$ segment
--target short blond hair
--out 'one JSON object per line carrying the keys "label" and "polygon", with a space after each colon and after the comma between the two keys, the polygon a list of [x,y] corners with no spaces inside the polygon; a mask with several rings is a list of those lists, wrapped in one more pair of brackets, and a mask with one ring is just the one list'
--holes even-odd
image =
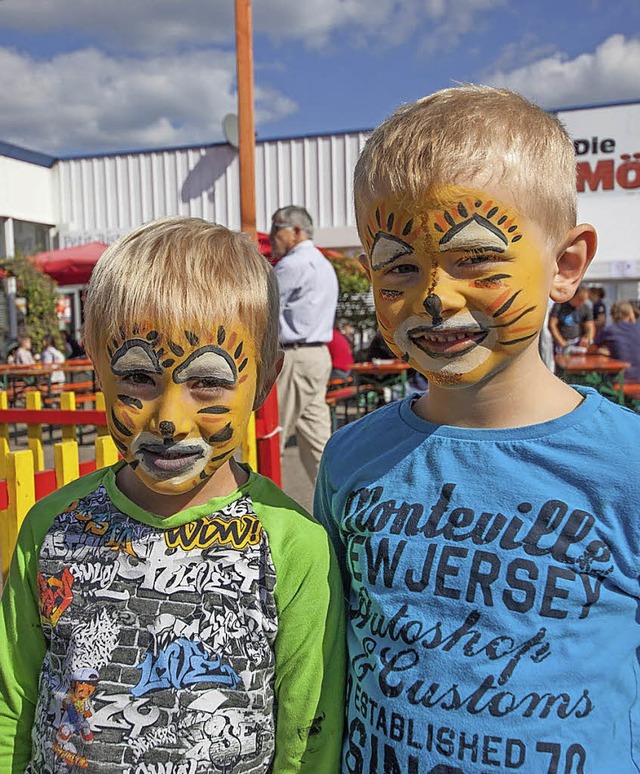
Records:
{"label": "short blond hair", "polygon": [[278,346],[278,320],[279,298],[275,274],[249,236],[197,218],[185,217],[169,217],[147,223],[110,245],[96,264],[87,291],[85,303],[84,344],[89,353],[94,353],[122,327],[128,328],[147,320],[171,329],[184,323],[206,332],[219,324],[240,322],[252,336],[256,347],[258,372],[257,395],[261,395],[275,375]]}
{"label": "short blond hair", "polygon": [[417,205],[433,185],[474,184],[482,187],[490,183],[504,185],[512,195],[514,204],[521,214],[541,225],[550,246],[555,247],[576,223],[576,170],[574,146],[561,121],[513,91],[485,86],[465,85],[443,90],[401,107],[375,130],[368,140],[356,165],[354,177],[354,198],[358,228],[363,245],[367,214],[373,204],[389,196],[403,200],[410,207]]}
{"label": "short blond hair", "polygon": [[618,301],[613,304],[611,308],[611,316],[614,322],[624,321],[632,317],[635,321],[635,314],[633,306],[629,301]]}

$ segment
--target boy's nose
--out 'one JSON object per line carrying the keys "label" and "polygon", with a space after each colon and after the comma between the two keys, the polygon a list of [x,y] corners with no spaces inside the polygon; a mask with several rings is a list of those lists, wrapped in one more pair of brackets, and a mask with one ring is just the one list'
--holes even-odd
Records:
{"label": "boy's nose", "polygon": [[443,272],[440,272],[435,285],[430,288],[426,296],[422,301],[422,305],[424,309],[431,318],[433,327],[439,325],[443,322],[443,316],[447,317],[465,307],[466,301],[464,294],[460,292],[455,279],[450,277]]}
{"label": "boy's nose", "polygon": [[166,440],[184,437],[190,433],[192,425],[188,408],[179,390],[170,388],[159,398],[155,407],[154,414],[150,422],[149,429]]}
{"label": "boy's nose", "polygon": [[423,303],[423,305],[426,311],[432,318],[432,325],[435,326],[439,325],[443,321],[440,313],[442,309],[442,302],[438,295],[430,292]]}
{"label": "boy's nose", "polygon": [[165,438],[171,438],[175,433],[175,424],[171,421],[164,420],[159,422],[159,430],[161,435]]}

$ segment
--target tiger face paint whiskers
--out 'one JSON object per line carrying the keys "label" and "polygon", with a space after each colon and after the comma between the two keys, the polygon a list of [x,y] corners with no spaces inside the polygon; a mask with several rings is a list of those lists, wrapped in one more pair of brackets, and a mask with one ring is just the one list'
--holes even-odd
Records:
{"label": "tiger face paint whiskers", "polygon": [[212,326],[210,333],[165,331],[159,326],[145,334],[124,331],[103,350],[98,366],[106,401],[110,430],[119,451],[145,485],[152,490],[164,494],[184,493],[202,484],[230,459],[244,436],[255,398],[257,374],[255,346],[247,331],[240,324]]}
{"label": "tiger face paint whiskers", "polygon": [[432,190],[417,207],[390,199],[379,203],[371,210],[365,233],[366,248],[369,256],[376,309],[386,340],[392,339],[394,352],[435,383],[447,387],[477,383],[499,370],[534,340],[543,324],[546,308],[544,273],[550,271],[542,238],[535,225],[527,221],[511,207],[486,191],[451,186]]}

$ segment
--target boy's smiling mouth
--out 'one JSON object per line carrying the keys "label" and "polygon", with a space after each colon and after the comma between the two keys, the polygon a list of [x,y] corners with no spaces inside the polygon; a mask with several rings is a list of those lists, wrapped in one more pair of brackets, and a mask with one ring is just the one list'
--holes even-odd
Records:
{"label": "boy's smiling mouth", "polygon": [[482,343],[487,336],[489,332],[481,328],[458,327],[442,328],[434,328],[426,326],[421,326],[407,331],[408,338],[416,347],[432,357],[449,358],[457,357],[469,351]]}

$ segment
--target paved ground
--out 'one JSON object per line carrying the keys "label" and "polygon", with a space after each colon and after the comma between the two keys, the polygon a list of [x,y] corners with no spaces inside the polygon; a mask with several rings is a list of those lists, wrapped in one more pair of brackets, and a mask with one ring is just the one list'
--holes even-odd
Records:
{"label": "paved ground", "polygon": [[282,487],[285,492],[309,511],[312,512],[313,498],[313,485],[310,480],[300,461],[297,445],[294,444],[287,446],[282,462]]}

